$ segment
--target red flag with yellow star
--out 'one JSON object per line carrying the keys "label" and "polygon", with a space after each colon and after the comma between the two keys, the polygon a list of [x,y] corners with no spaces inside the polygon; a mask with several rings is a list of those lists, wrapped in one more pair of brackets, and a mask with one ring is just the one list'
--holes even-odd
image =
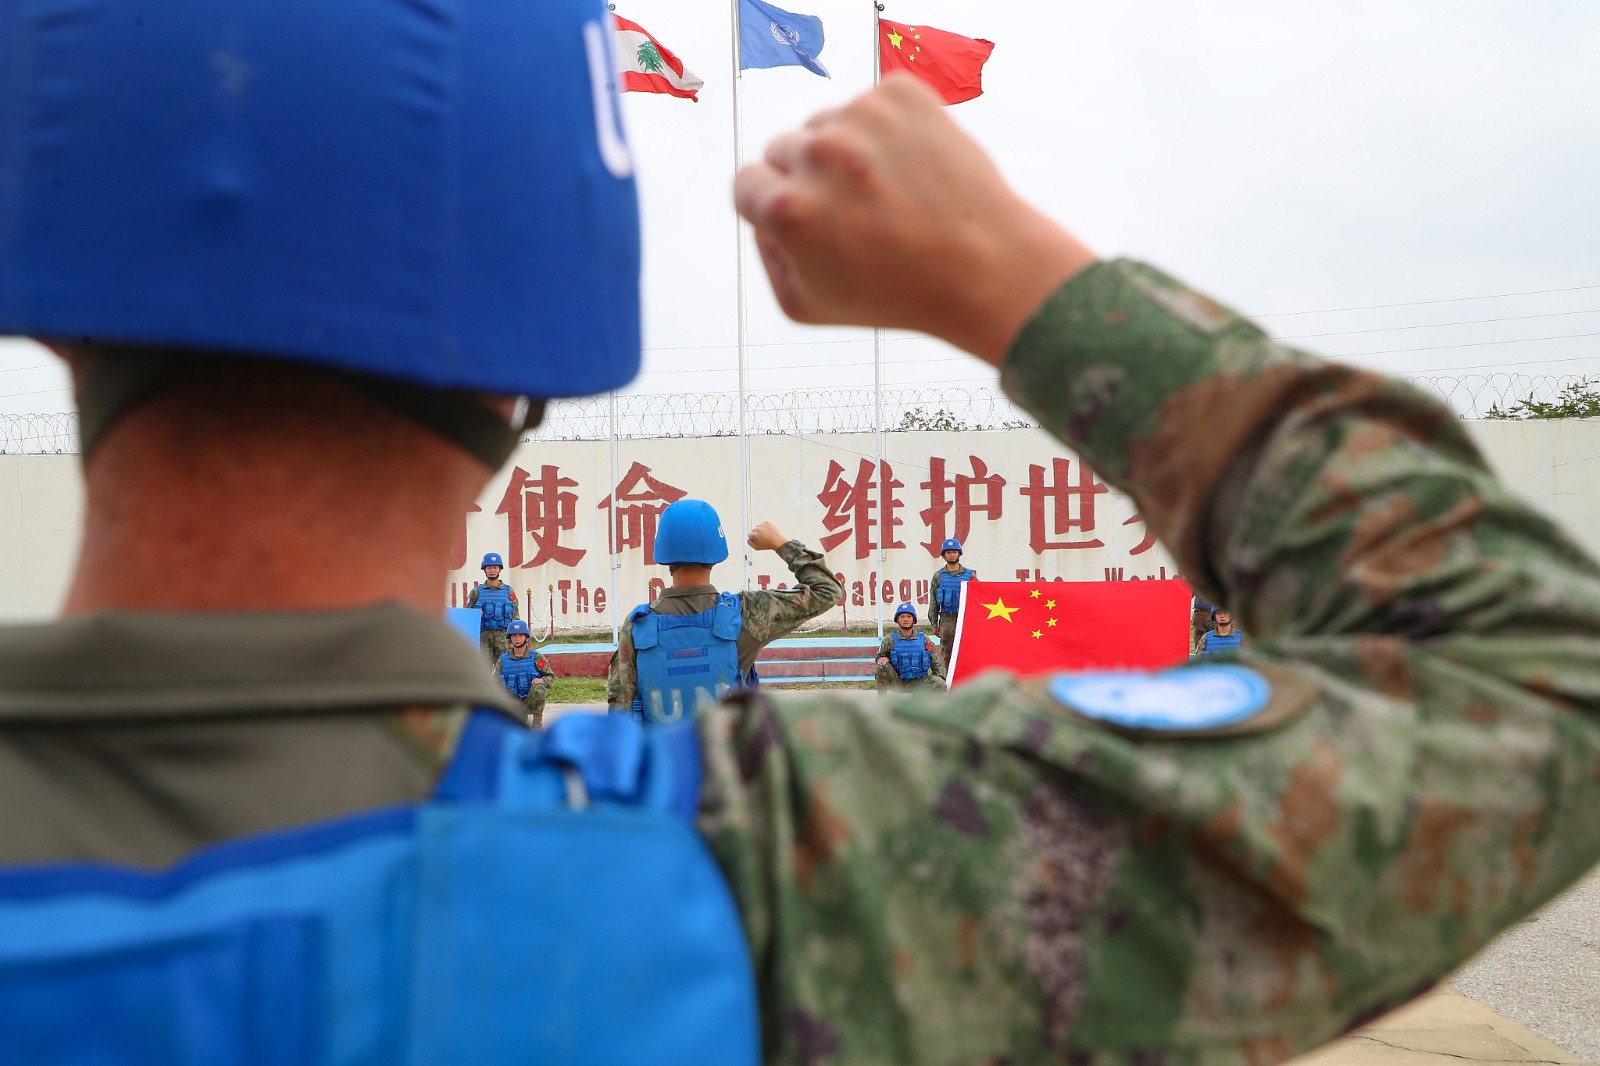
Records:
{"label": "red flag with yellow star", "polygon": [[903,71],[918,77],[940,94],[947,105],[970,100],[982,94],[981,74],[983,66],[994,49],[994,43],[924,26],[915,26],[879,19],[880,66],[883,73]]}
{"label": "red flag with yellow star", "polygon": [[974,580],[964,584],[948,679],[952,686],[992,669],[1003,669],[1022,676],[1065,671],[1136,669],[1160,669],[1188,660],[1192,589],[1182,580],[1149,580],[1085,582],[991,582]]}

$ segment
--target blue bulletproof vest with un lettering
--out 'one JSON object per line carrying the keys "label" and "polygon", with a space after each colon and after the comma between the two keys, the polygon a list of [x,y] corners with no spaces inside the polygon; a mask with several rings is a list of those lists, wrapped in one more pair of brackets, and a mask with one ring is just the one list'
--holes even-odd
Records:
{"label": "blue bulletproof vest with un lettering", "polygon": [[[743,932],[731,895],[692,823],[699,790],[699,746],[692,726],[646,730],[627,716],[572,715],[535,734],[487,711],[470,719],[454,760],[430,801],[223,843],[160,872],[86,863],[0,867],[0,1062],[81,1066],[123,1064],[549,1063],[756,1066],[759,1058],[755,988]],[[673,886],[668,906],[639,906],[639,884]]]}
{"label": "blue bulletproof vest with un lettering", "polygon": [[902,681],[916,680],[928,675],[931,665],[931,657],[922,634],[914,632],[910,638],[904,640],[897,630],[893,635],[893,641],[889,655],[890,662]]}
{"label": "blue bulletproof vest with un lettering", "polygon": [[500,679],[503,686],[519,700],[527,696],[533,681],[543,675],[537,666],[537,654],[530,649],[529,654],[521,658],[514,657],[509,652],[502,655],[499,661]]}
{"label": "blue bulletproof vest with un lettering", "polygon": [[965,569],[955,575],[946,570],[940,570],[936,595],[941,613],[952,614],[958,611],[961,584],[972,579],[975,573],[970,569]]}
{"label": "blue bulletproof vest with un lettering", "polygon": [[734,689],[749,684],[739,671],[737,642],[742,626],[742,612],[737,595],[723,592],[712,609],[692,615],[678,616],[656,613],[647,605],[637,606],[630,616],[632,638],[636,653],[637,690],[634,709],[647,723],[666,724],[689,718],[702,703],[715,703]]}
{"label": "blue bulletproof vest with un lettering", "polygon": [[496,587],[481,585],[477,588],[476,604],[481,610],[482,628],[488,630],[505,630],[514,617],[510,586],[503,585]]}

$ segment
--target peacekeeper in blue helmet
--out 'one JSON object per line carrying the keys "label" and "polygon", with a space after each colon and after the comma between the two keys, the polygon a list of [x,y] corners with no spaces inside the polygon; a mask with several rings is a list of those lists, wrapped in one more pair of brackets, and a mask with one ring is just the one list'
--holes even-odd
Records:
{"label": "peacekeeper in blue helmet", "polygon": [[930,582],[929,594],[928,623],[937,633],[939,640],[939,655],[947,668],[957,629],[964,583],[976,579],[976,571],[965,566],[962,561],[964,551],[962,542],[950,537],[941,543],[942,566],[934,572]]}
{"label": "peacekeeper in blue helmet", "polygon": [[878,692],[884,696],[891,691],[911,691],[922,689],[941,691],[946,689],[946,669],[940,656],[936,654],[927,636],[916,629],[917,616],[914,604],[907,602],[895,607],[895,628],[882,639],[875,662],[876,666],[875,677]]}
{"label": "peacekeeper in blue helmet", "polygon": [[715,702],[733,691],[757,687],[756,660],[763,647],[837,604],[843,590],[821,553],[785,536],[770,522],[759,523],[746,538],[752,549],[776,551],[796,579],[792,589],[719,592],[711,582],[712,567],[730,557],[721,519],[709,502],[682,498],[665,507],[658,519],[653,558],[668,566],[672,584],[652,603],[636,606],[623,624],[607,677],[608,706],[656,725],[682,721],[703,704]]}
{"label": "peacekeeper in blue helmet", "polygon": [[496,665],[505,653],[511,624],[520,618],[518,603],[514,589],[501,580],[504,564],[503,559],[499,553],[490,552],[483,556],[480,568],[484,574],[484,580],[476,584],[468,596],[465,607],[480,609],[480,646],[492,665]]}
{"label": "peacekeeper in blue helmet", "polygon": [[523,704],[529,728],[542,728],[545,707],[555,675],[545,657],[534,648],[528,623],[519,619],[509,623],[506,632],[507,650],[495,663],[494,673],[509,693]]}
{"label": "peacekeeper in blue helmet", "polygon": [[[629,150],[616,117],[609,14],[598,0],[338,4],[0,0],[0,333],[42,338],[68,360],[83,424],[85,531],[60,620],[0,632],[0,1061],[861,1064],[1152,1060],[1262,1065],[1293,1055],[1415,994],[1600,861],[1600,567],[1495,479],[1448,410],[1402,384],[1285,348],[1232,312],[1148,266],[1104,261],[1016,195],[921,83],[899,77],[774,143],[735,186],[783,308],[800,320],[924,330],[1003,368],[1006,390],[1136,501],[1181,568],[1248,622],[1256,642],[1227,661],[1117,678],[1000,676],[883,706],[863,693],[739,694],[682,727],[643,728],[628,715],[571,715],[539,733],[438,614],[459,519],[518,437],[514,402],[619,389],[638,369],[638,237]],[[382,529],[386,585],[330,581],[356,528]]]}

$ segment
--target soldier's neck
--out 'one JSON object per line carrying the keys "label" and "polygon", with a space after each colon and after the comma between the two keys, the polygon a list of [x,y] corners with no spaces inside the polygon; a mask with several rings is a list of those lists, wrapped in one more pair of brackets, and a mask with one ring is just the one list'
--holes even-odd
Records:
{"label": "soldier's neck", "polygon": [[132,416],[93,455],[85,472],[85,530],[73,581],[62,609],[67,617],[103,610],[220,612],[338,610],[396,601],[433,615],[440,611],[448,557],[472,497],[486,475],[480,464],[461,455],[436,456],[427,449],[395,448],[366,465],[345,454],[315,456],[316,443],[235,442],[210,455],[176,447],[156,433],[149,440],[132,433]]}
{"label": "soldier's neck", "polygon": [[712,568],[707,566],[681,566],[672,576],[672,588],[678,588],[711,585]]}

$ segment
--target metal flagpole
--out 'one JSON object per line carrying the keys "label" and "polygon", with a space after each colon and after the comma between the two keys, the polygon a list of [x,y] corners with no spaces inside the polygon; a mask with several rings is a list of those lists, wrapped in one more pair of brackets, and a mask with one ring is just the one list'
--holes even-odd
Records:
{"label": "metal flagpole", "polygon": [[614,389],[609,395],[610,461],[610,505],[608,509],[608,544],[611,554],[610,582],[611,615],[613,634],[613,645],[619,644],[620,636],[618,593],[618,574],[621,564],[621,555],[618,542],[618,507],[616,494],[619,475],[619,435],[617,421],[617,394]]}
{"label": "metal flagpole", "polygon": [[[880,502],[878,548],[879,591],[881,595],[883,582],[887,581],[885,543],[891,530],[888,523],[890,517],[884,505],[887,479],[884,475],[882,392],[883,360],[883,330],[875,326],[873,332],[874,406],[874,429]],[[877,86],[881,79],[881,54],[879,48],[881,29],[880,19],[883,5],[874,0],[873,85]],[[877,609],[877,634],[880,642],[884,635],[884,606],[879,595]]]}
{"label": "metal flagpole", "polygon": [[[751,551],[742,534],[751,528],[750,480],[746,393],[747,387],[746,349],[747,343],[747,315],[743,218],[735,213],[736,273],[738,425],[741,531],[738,539],[742,545],[743,570],[741,587],[746,589],[750,586]],[[741,99],[742,83],[739,0],[731,0],[731,45],[733,88],[732,112],[735,174],[743,167]]]}

